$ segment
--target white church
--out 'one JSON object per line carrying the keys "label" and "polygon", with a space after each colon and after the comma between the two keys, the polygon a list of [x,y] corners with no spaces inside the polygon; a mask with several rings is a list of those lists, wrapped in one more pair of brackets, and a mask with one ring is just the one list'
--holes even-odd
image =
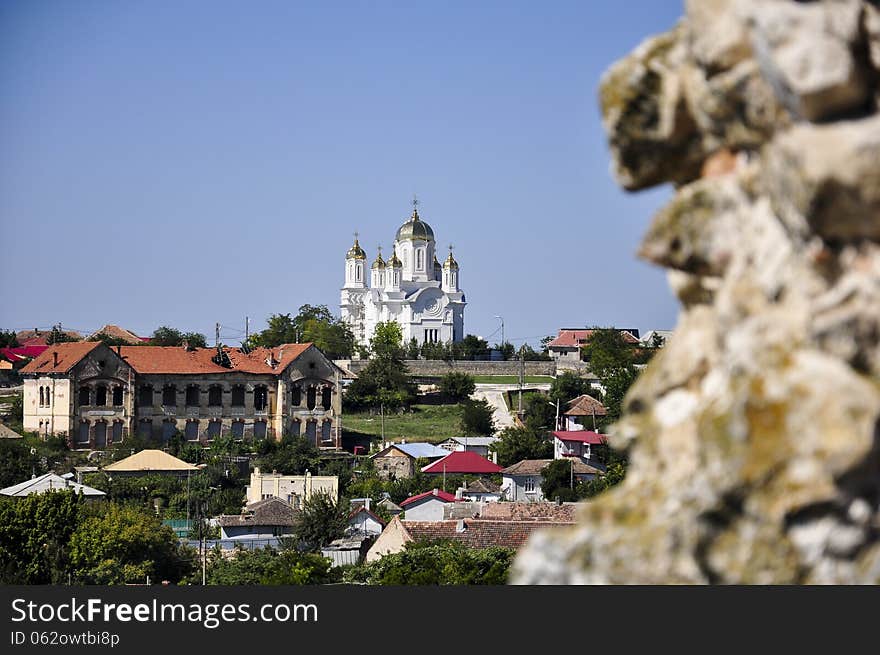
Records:
{"label": "white church", "polygon": [[405,345],[414,337],[419,344],[438,342],[460,342],[464,336],[464,318],[465,296],[459,286],[459,266],[452,254],[452,247],[442,266],[438,261],[435,252],[435,240],[432,228],[420,219],[415,201],[411,217],[397,231],[391,256],[386,263],[379,251],[370,268],[370,280],[367,286],[366,255],[356,238],[346,255],[345,283],[341,291],[341,316],[350,326],[359,344],[368,345],[377,324],[393,320],[401,325]]}

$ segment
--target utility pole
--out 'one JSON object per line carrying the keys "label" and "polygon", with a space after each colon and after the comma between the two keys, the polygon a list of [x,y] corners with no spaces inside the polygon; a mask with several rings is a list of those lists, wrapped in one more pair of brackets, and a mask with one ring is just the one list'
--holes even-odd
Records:
{"label": "utility pole", "polygon": [[215,346],[219,353],[220,326],[219,321],[218,323],[215,323]]}
{"label": "utility pole", "polygon": [[246,334],[245,340],[245,344],[247,344],[249,339],[249,318],[250,317],[246,316],[246,323],[245,336]]}
{"label": "utility pole", "polygon": [[520,366],[519,381],[518,404],[518,414],[521,421],[523,414],[522,405],[522,391],[524,380],[524,357],[523,348],[521,345],[520,352]]}

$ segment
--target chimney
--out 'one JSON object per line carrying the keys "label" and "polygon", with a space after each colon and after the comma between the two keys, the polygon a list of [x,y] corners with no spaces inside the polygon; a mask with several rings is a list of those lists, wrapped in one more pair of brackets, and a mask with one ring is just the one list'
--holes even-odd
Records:
{"label": "chimney", "polygon": [[460,533],[465,531],[466,527],[464,519],[458,519],[456,523],[456,533]]}
{"label": "chimney", "polygon": [[456,489],[455,498],[458,501],[462,500],[464,488],[460,487]]}
{"label": "chimney", "polygon": [[121,345],[117,345],[116,347],[117,351],[117,355],[121,357]]}
{"label": "chimney", "polygon": [[432,491],[432,495],[437,496],[439,495],[439,490],[438,488],[434,488]]}
{"label": "chimney", "polygon": [[53,351],[53,366],[56,367],[58,366],[58,355],[57,351]]}

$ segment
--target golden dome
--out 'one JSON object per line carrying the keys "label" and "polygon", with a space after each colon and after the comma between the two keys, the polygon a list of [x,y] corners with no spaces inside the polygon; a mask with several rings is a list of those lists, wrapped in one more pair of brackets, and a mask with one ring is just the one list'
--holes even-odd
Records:
{"label": "golden dome", "polygon": [[372,269],[386,269],[386,263],[382,257],[380,251],[371,266]]}
{"label": "golden dome", "polygon": [[418,214],[417,208],[414,208],[410,219],[399,228],[396,234],[396,241],[411,240],[417,240],[434,241],[434,234],[432,228],[425,222],[421,220]]}
{"label": "golden dome", "polygon": [[354,244],[348,251],[346,255],[346,259],[355,259],[366,260],[366,254],[360,246],[357,238],[355,238]]}
{"label": "golden dome", "polygon": [[444,260],[443,268],[447,268],[451,269],[458,270],[459,266],[452,253],[452,249],[450,249],[449,254],[445,261]]}
{"label": "golden dome", "polygon": [[387,261],[387,266],[392,267],[402,267],[402,263],[398,258],[396,254],[396,248],[393,252],[392,257]]}

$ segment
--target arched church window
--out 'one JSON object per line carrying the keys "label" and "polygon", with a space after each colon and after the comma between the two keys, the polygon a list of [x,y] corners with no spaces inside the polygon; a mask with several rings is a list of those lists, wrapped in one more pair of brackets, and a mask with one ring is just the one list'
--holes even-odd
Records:
{"label": "arched church window", "polygon": [[310,386],[307,391],[307,408],[312,411],[316,405],[316,389],[314,386]]}
{"label": "arched church window", "polygon": [[325,387],[322,391],[322,406],[325,411],[329,411],[331,404],[331,396],[332,392],[330,387]]}
{"label": "arched church window", "polygon": [[79,406],[86,406],[90,405],[90,388],[87,386],[81,386],[79,392]]}
{"label": "arched church window", "polygon": [[101,385],[96,388],[95,401],[95,406],[105,406],[107,402],[107,390],[106,386]]}

